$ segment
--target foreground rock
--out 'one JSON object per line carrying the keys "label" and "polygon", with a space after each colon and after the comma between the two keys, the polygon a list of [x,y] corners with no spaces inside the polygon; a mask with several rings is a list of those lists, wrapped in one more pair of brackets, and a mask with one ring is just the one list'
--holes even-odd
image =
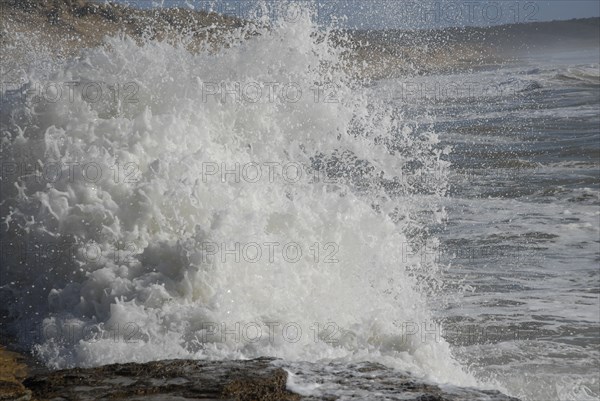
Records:
{"label": "foreground rock", "polygon": [[5,350],[4,348],[0,346],[0,400],[16,400],[23,401],[31,399],[31,391],[25,388],[21,383],[26,376],[27,372],[26,365],[22,362],[22,358],[19,354]]}
{"label": "foreground rock", "polygon": [[299,396],[286,390],[287,373],[282,369],[270,364],[270,359],[262,358],[249,361],[212,361],[176,360],[149,362],[143,364],[133,363],[108,365],[86,369],[78,368],[51,372],[29,378],[24,383],[33,393],[35,397],[42,400],[60,397],[71,400],[121,399],[128,400],[210,400],[219,399],[269,401],[300,400]]}
{"label": "foreground rock", "polygon": [[[30,389],[35,399],[42,400],[56,399],[83,400],[109,399],[114,400],[214,400],[221,399],[241,401],[336,400],[342,396],[346,399],[371,399],[417,401],[457,401],[462,400],[519,401],[494,391],[454,388],[441,388],[435,385],[425,383],[378,364],[368,363],[349,365],[304,364],[300,366],[269,358],[260,358],[246,361],[220,361],[172,360],[143,363],[116,364],[86,369],[78,368],[38,374],[25,380],[24,385]],[[288,371],[292,372],[296,383],[306,380],[323,389],[315,396],[302,396],[287,390]]]}

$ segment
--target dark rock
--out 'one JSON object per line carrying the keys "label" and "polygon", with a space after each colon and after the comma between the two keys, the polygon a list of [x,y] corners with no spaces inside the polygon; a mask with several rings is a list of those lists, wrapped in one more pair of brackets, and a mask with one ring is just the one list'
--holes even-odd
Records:
{"label": "dark rock", "polygon": [[1,345],[0,348],[0,401],[5,400],[12,400],[25,401],[31,399],[31,391],[24,387],[21,383],[26,376],[27,372],[26,366],[23,362],[23,358],[19,354],[5,350]]}
{"label": "dark rock", "polygon": [[[54,399],[83,401],[100,399],[123,400],[215,400],[256,401],[336,401],[343,394],[344,399],[364,400],[363,394],[373,394],[372,400],[435,401],[519,401],[495,391],[446,386],[443,390],[437,385],[420,380],[379,364],[367,362],[356,364],[303,364],[301,369],[295,364],[269,358],[261,358],[246,361],[233,360],[213,361],[191,360],[170,360],[141,363],[114,364],[93,368],[79,368],[40,373],[25,380],[23,384],[30,390],[33,397],[39,401]],[[326,386],[315,396],[301,396],[286,389],[288,374],[281,366],[292,372],[298,377],[306,375]]]}
{"label": "dark rock", "polygon": [[130,400],[148,398],[165,400],[172,399],[184,399],[205,400],[226,399],[244,401],[269,401],[300,400],[299,396],[286,390],[287,373],[282,369],[272,365],[269,357],[246,361],[219,361],[173,360],[150,362],[142,364],[134,363],[106,365],[94,368],[79,368],[55,371],[34,376],[25,380],[24,385],[29,388],[37,399],[44,400],[59,397],[70,400],[123,399]]}

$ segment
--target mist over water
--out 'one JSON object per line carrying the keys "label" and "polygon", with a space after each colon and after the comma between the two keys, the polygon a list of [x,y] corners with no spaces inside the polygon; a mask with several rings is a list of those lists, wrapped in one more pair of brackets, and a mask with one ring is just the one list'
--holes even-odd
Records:
{"label": "mist over water", "polygon": [[1,115],[2,199],[0,210],[3,244],[0,294],[5,330],[50,367],[59,368],[175,358],[234,359],[275,356],[291,371],[305,373],[289,385],[312,395],[346,394],[342,388],[316,386],[326,363],[345,364],[375,362],[438,383],[499,389],[524,399],[596,399],[600,391],[593,370],[598,360],[598,131],[599,78],[593,50],[581,49],[580,61],[509,61],[499,66],[423,75],[421,70],[400,78],[371,80],[362,75],[369,60],[351,59],[352,36],[318,26],[308,11],[297,18],[231,29],[226,45],[189,50],[189,36],[176,41],[136,40],[121,34],[106,39],[106,46],[84,49],[75,57],[50,59],[42,52],[31,53],[29,66],[10,69],[22,86],[2,93]]}
{"label": "mist over water", "polygon": [[[38,163],[61,167],[53,175],[43,170],[41,176],[13,174],[13,182],[2,182],[8,194],[2,210],[9,236],[29,244],[56,244],[72,250],[69,258],[50,266],[42,259],[20,260],[17,251],[6,265],[10,291],[18,291],[10,311],[21,322],[60,327],[71,325],[98,338],[70,343],[60,336],[45,338],[36,349],[51,366],[62,367],[179,357],[246,358],[261,355],[276,355],[287,359],[368,358],[371,353],[396,361],[399,366],[441,378],[467,377],[453,362],[447,344],[410,344],[398,334],[397,322],[430,321],[431,316],[412,278],[406,272],[402,244],[408,244],[406,226],[426,231],[425,220],[417,212],[444,213],[429,199],[417,193],[391,197],[379,182],[392,179],[406,162],[420,163],[426,168],[436,167],[435,133],[415,140],[388,107],[351,82],[337,48],[308,19],[262,31],[261,35],[210,55],[206,51],[195,55],[182,48],[150,41],[140,46],[128,38],[109,38],[110,49],[88,49],[81,58],[50,66],[49,71],[32,71],[27,86],[45,79],[60,82],[134,82],[136,102],[122,102],[120,110],[108,110],[109,102],[85,103],[77,86],[73,91],[76,102],[64,97],[52,104],[24,105],[8,97],[10,123],[3,128],[10,138],[3,150],[3,159],[30,169]],[[273,322],[303,331],[296,342],[272,335],[254,342],[236,340],[235,336],[212,336],[220,341],[204,341],[208,322],[234,330],[235,324],[256,323],[263,329]],[[256,103],[208,94],[212,89],[240,83],[292,83],[297,93],[261,97]],[[335,346],[315,338],[316,326],[331,323],[344,334]],[[316,99],[310,88],[327,83],[335,86],[335,99]],[[115,341],[103,332],[124,326],[136,341]],[[415,149],[413,156],[392,155],[391,146]],[[252,167],[251,177],[234,170]]]}

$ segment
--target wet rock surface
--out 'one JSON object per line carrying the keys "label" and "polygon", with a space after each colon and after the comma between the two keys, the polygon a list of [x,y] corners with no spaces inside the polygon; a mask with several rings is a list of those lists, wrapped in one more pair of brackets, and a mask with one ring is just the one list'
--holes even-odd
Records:
{"label": "wet rock surface", "polygon": [[286,390],[287,373],[282,369],[271,364],[271,359],[262,358],[248,361],[218,361],[172,360],[150,362],[141,364],[135,363],[104,365],[96,368],[79,368],[56,371],[31,377],[25,380],[24,385],[32,391],[34,396],[41,400],[53,399],[80,400],[113,399],[136,400],[207,400],[224,399],[245,401],[256,400],[272,401],[299,400],[299,396]]}
{"label": "wet rock surface", "polygon": [[301,398],[305,400],[323,400],[334,401],[338,400],[403,401],[470,401],[474,400],[485,401],[520,401],[516,398],[510,397],[494,390],[486,390],[448,385],[439,385],[413,376],[409,373],[390,368],[378,363],[369,362],[351,363],[335,363],[321,364],[315,363],[274,361],[273,364],[284,365],[291,376],[288,381],[288,386],[292,389],[312,388],[312,397]]}
{"label": "wet rock surface", "polygon": [[8,351],[1,346],[0,347],[0,400],[16,400],[23,401],[31,399],[31,391],[24,387],[21,383],[27,374],[27,366],[23,363],[23,359],[19,354]]}
{"label": "wet rock surface", "polygon": [[[141,363],[114,364],[93,368],[78,368],[41,373],[26,379],[22,384],[31,392],[32,400],[96,400],[100,399],[123,400],[214,400],[263,401],[366,400],[447,401],[483,400],[488,401],[519,401],[495,391],[449,387],[441,388],[437,385],[426,383],[379,364],[367,363],[346,365],[340,364],[293,364],[270,358],[260,358],[255,360],[235,361],[170,360]],[[287,388],[313,388],[312,396],[294,393]],[[290,385],[289,373],[294,383]]]}

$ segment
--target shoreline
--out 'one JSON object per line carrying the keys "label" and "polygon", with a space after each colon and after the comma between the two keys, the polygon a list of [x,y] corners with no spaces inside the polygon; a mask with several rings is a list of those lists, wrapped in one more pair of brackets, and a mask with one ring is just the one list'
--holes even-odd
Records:
{"label": "shoreline", "polygon": [[[158,399],[163,400],[214,400],[219,399],[235,401],[312,401],[323,400],[334,401],[340,398],[336,395],[314,396],[301,395],[288,387],[289,370],[281,367],[283,361],[275,358],[263,357],[247,360],[202,360],[180,359],[133,363],[112,364],[89,368],[77,368],[43,371],[30,365],[34,360],[0,346],[0,400],[37,401],[50,400],[59,397],[66,399],[89,400],[101,399],[132,400]],[[441,386],[408,375],[376,363],[365,362],[361,364],[349,365],[344,374],[336,374],[334,383],[341,384],[357,380],[365,382],[359,388],[366,388],[374,383],[386,383],[394,388],[394,400],[419,401],[458,401],[463,400],[520,401],[494,390]],[[327,370],[328,364],[314,364]],[[329,384],[326,378],[316,385]],[[302,372],[296,372],[294,376],[301,376]]]}
{"label": "shoreline", "polygon": [[29,368],[25,362],[25,357],[18,353],[11,351],[0,345],[0,400],[16,400],[21,401],[30,400],[32,395],[31,390],[27,389],[22,383],[28,377]]}
{"label": "shoreline", "polygon": [[[112,3],[101,3],[88,0],[6,0],[1,3],[0,22],[0,45],[9,56],[0,61],[3,73],[10,71],[31,61],[28,53],[43,53],[52,58],[65,58],[77,56],[83,49],[105,46],[105,36],[127,35],[141,45],[147,40],[166,41],[173,44],[182,44],[193,53],[205,49],[212,51],[231,45],[227,38],[232,31],[243,27],[243,39],[259,34],[255,23],[236,17],[198,10],[188,10],[180,8],[143,9]],[[545,22],[526,23],[488,27],[450,28],[414,31],[390,30],[360,30],[340,29],[332,31],[330,39],[335,42],[345,43],[348,47],[347,61],[356,66],[357,78],[370,80],[474,69],[484,69],[502,65],[518,56],[519,49],[531,45],[534,49],[545,35],[551,35],[555,25]],[[557,22],[564,28],[576,26],[584,31],[586,40],[596,37],[599,31],[600,18],[590,18]],[[565,45],[583,38],[574,37],[566,39]],[[505,35],[516,43],[505,40]],[[367,60],[368,66],[359,67]],[[184,43],[179,40],[186,36]]]}

